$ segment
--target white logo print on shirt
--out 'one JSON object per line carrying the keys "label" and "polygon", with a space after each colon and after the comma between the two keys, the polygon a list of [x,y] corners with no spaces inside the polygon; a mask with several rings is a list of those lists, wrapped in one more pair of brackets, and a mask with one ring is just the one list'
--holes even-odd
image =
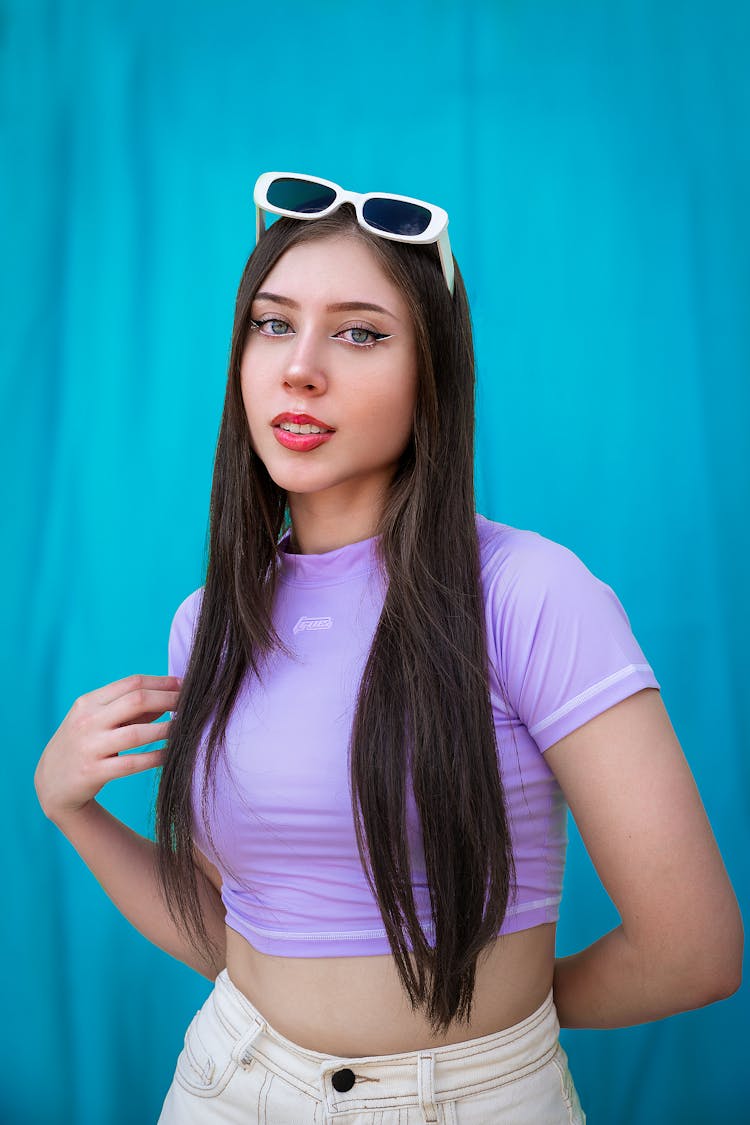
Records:
{"label": "white logo print on shirt", "polygon": [[302,631],[317,631],[330,629],[334,623],[332,617],[313,617],[301,616],[298,620],[293,629],[295,635]]}

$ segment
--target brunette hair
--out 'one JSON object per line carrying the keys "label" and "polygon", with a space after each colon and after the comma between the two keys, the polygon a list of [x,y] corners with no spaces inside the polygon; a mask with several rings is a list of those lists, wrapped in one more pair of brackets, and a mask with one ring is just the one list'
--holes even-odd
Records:
{"label": "brunette hair", "polygon": [[[273,481],[252,448],[240,389],[240,365],[250,326],[251,304],[262,281],[286,249],[311,239],[335,236],[363,238],[408,302],[416,333],[419,374],[412,436],[391,483],[378,528],[380,558],[387,580],[384,603],[359,690],[349,753],[353,812],[360,858],[381,913],[399,976],[413,1009],[422,1008],[436,1031],[470,1018],[478,955],[499,934],[513,880],[513,860],[490,699],[474,495],[474,359],[469,307],[458,267],[453,298],[448,292],[434,246],[407,245],[377,237],[359,228],[353,210],[346,204],[329,217],[314,221],[277,220],[263,235],[245,267],[237,295],[226,394],[216,452],[210,503],[207,573],[192,648],[166,750],[156,807],[156,830],[161,881],[170,911],[198,949],[211,947],[201,914],[193,856],[192,781],[204,728],[214,713],[207,739],[201,792],[204,818],[212,779],[225,743],[226,726],[244,677],[261,677],[266,656],[282,644],[272,624],[280,538],[286,523],[286,494]],[[416,915],[406,823],[406,788],[410,780],[420,818],[433,930],[429,938]]]}

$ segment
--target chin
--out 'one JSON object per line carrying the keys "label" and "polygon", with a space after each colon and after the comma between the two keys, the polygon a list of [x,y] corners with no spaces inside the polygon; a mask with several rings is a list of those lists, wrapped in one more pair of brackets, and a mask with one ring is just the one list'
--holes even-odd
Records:
{"label": "chin", "polygon": [[283,468],[276,465],[265,463],[266,469],[270,477],[277,487],[288,493],[297,494],[311,494],[324,491],[336,485],[339,481],[315,472],[314,467],[310,466],[301,466],[297,468]]}

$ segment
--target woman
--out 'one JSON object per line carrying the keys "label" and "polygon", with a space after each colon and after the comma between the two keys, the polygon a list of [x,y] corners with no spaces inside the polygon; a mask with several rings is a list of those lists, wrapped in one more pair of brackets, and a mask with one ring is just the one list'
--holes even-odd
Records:
{"label": "woman", "polygon": [[[561,1026],[607,1028],[654,1020],[728,996],[739,986],[742,932],[737,904],[655,679],[614,593],[565,548],[536,534],[475,517],[473,488],[473,353],[466,293],[450,252],[445,212],[417,201],[355,195],[311,177],[267,173],[256,185],[259,239],[240,284],[213,483],[207,583],[178,607],[169,637],[170,676],[132,676],[80,698],[46,748],[35,776],[40,803],[80,853],[120,909],[150,940],[217,982],[189,1029],[160,1121],[459,1123],[584,1121],[557,1032]],[[623,922],[585,950],[555,961],[554,938],[564,863],[566,803]],[[113,819],[94,799],[107,779],[162,764],[155,846]],[[119,752],[168,736],[167,750],[118,757]],[[264,211],[283,216],[263,234]]]}

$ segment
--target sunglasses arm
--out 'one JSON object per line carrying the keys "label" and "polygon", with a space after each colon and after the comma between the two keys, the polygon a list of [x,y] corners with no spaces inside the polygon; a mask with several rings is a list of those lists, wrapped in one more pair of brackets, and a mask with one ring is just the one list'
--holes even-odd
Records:
{"label": "sunglasses arm", "polygon": [[439,236],[437,244],[442,267],[449,290],[452,298],[454,292],[454,269],[453,258],[450,245],[447,228]]}
{"label": "sunglasses arm", "polygon": [[265,229],[264,215],[260,207],[256,204],[255,211],[256,209],[256,247],[259,242],[262,235]]}

